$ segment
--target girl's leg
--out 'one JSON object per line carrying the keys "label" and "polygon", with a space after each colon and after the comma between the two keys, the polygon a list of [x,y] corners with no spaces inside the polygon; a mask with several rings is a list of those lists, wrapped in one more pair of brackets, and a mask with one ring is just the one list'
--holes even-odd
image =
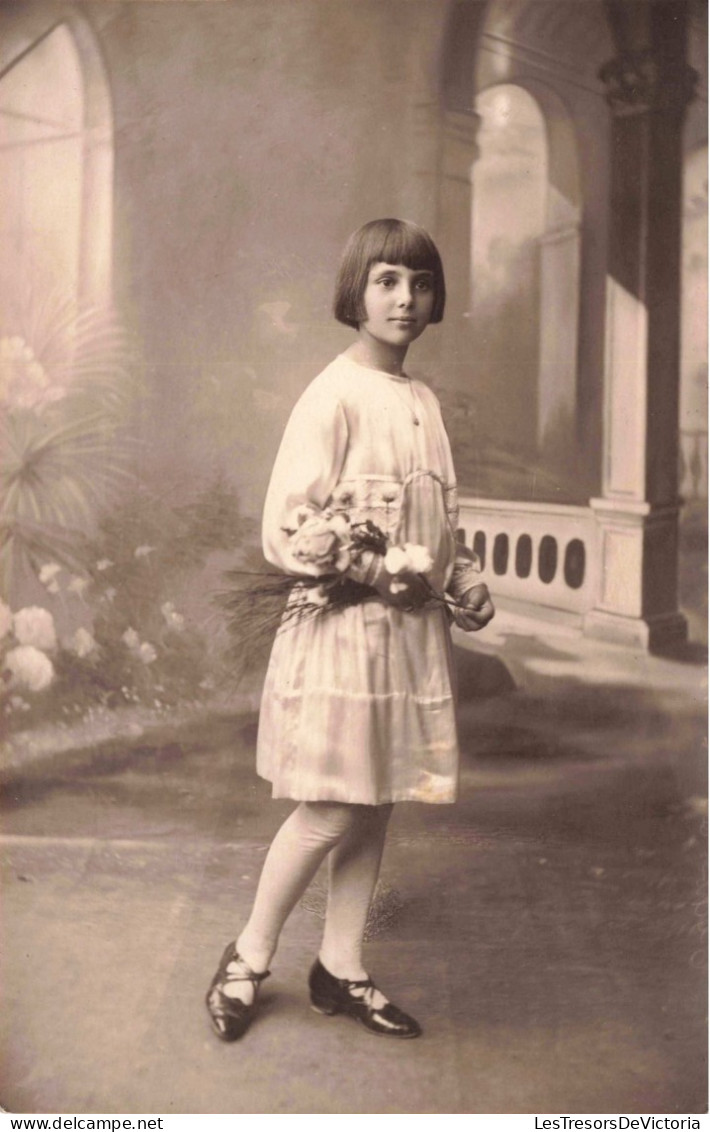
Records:
{"label": "girl's leg", "polygon": [[349,831],[332,849],[329,859],[329,889],[325,928],[320,955],[321,962],[330,973],[338,979],[359,980],[368,978],[362,962],[362,948],[369,910],[379,874],[387,827],[394,806],[389,804],[377,806],[359,806],[356,818]]}
{"label": "girl's leg", "polygon": [[[281,827],[271,845],[263,867],[252,912],[248,922],[237,941],[237,951],[253,970],[259,972],[266,970],[275,952],[281,930],[288,916],[311,881],[328,852],[349,833],[356,819],[358,807],[332,802],[300,803]],[[251,983],[244,981],[231,984],[229,994],[248,1004],[254,999],[254,989]]]}

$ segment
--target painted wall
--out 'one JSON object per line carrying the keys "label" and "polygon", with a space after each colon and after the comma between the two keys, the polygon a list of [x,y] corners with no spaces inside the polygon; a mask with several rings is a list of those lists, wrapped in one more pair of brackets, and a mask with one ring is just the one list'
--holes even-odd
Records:
{"label": "painted wall", "polygon": [[302,388],[352,337],[330,315],[332,279],[343,242],[353,228],[377,215],[402,215],[427,222],[419,189],[410,173],[412,164],[411,105],[433,93],[417,87],[420,65],[433,83],[441,4],[425,2],[342,1],[240,0],[216,4],[84,4],[106,56],[115,112],[115,277],[117,301],[140,332],[152,398],[144,403],[141,432],[147,446],[142,458],[151,471],[180,482],[219,467],[238,481],[250,510],[258,511],[278,438],[290,406]]}

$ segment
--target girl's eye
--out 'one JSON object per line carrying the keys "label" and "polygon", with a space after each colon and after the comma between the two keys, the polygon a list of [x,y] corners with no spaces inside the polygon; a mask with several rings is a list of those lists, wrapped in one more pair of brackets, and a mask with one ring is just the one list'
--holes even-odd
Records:
{"label": "girl's eye", "polygon": [[427,279],[422,279],[417,281],[416,286],[418,290],[427,291],[431,291],[432,287],[431,281]]}
{"label": "girl's eye", "polygon": [[390,278],[384,278],[380,280],[382,286],[388,289],[395,285],[394,279]]}

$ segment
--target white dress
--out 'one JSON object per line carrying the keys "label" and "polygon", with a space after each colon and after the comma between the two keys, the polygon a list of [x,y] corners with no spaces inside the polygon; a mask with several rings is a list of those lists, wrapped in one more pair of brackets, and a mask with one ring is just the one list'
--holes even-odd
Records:
{"label": "white dress", "polygon": [[[406,613],[375,599],[283,624],[273,646],[262,699],[257,750],[257,772],[273,784],[273,797],[375,804],[405,800],[446,803],[456,800],[458,756],[449,626],[441,605]],[[447,589],[456,554],[456,484],[450,448],[435,394],[421,382],[370,369],[341,354],[310,384],[292,411],[274,467],[264,509],[263,544],[267,559],[286,573],[303,574],[303,566],[291,553],[288,516],[304,505],[314,512],[327,508],[347,514],[353,523],[370,519],[398,546],[407,542],[427,546],[434,563],[427,576],[438,593]]]}

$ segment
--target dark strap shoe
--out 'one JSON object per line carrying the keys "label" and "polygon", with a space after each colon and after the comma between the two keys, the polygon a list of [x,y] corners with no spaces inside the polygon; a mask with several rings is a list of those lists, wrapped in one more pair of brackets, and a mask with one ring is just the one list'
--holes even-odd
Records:
{"label": "dark strap shoe", "polygon": [[[261,982],[269,976],[269,971],[261,973],[254,972],[238,953],[236,945],[233,941],[226,948],[206,996],[206,1003],[214,1031],[221,1040],[228,1041],[235,1041],[243,1035],[251,1022],[256,1010],[256,998]],[[246,1004],[238,998],[232,997],[225,993],[230,984],[246,981],[253,983],[255,997],[251,1004]]]}
{"label": "dark strap shoe", "polygon": [[[336,978],[328,972],[318,958],[310,969],[309,985],[312,1008],[319,1013],[327,1015],[344,1014],[355,1019],[371,1032],[383,1036],[403,1038],[414,1038],[421,1035],[421,1028],[415,1020],[386,999],[370,979],[357,981]],[[379,998],[382,1005],[375,1006],[374,1002]]]}

